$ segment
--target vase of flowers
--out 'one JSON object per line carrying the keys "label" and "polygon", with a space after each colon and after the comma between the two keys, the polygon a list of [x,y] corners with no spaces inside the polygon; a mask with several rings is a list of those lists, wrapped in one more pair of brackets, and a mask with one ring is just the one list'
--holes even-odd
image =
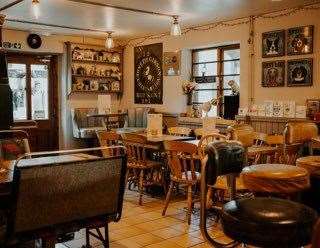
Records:
{"label": "vase of flowers", "polygon": [[184,94],[187,95],[187,105],[192,105],[192,99],[193,91],[197,85],[198,84],[194,81],[184,81],[182,84],[182,89]]}

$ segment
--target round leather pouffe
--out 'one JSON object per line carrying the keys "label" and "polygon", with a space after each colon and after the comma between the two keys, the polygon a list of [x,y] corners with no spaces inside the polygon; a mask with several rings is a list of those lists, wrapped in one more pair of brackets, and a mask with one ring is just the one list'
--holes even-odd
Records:
{"label": "round leather pouffe", "polygon": [[222,221],[222,225],[224,233],[231,238],[237,241],[250,245],[261,247],[283,248],[287,247],[294,248],[300,247],[309,244],[311,241],[313,227],[317,218],[316,212],[307,206],[291,201],[275,198],[254,198],[252,199],[242,199],[229,202],[223,206]]}

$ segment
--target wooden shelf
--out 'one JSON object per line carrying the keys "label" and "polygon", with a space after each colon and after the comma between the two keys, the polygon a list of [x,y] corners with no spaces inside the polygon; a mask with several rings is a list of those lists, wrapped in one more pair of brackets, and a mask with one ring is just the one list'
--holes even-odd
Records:
{"label": "wooden shelf", "polygon": [[71,91],[69,95],[76,94],[107,94],[118,93],[118,94],[123,92],[121,91],[115,91],[109,90],[111,91]]}
{"label": "wooden shelf", "polygon": [[80,60],[72,59],[72,62],[75,63],[84,63],[97,64],[110,65],[114,65],[119,66],[120,64],[120,62],[113,62],[103,61],[87,60]]}
{"label": "wooden shelf", "polygon": [[121,81],[120,80],[122,79],[118,79],[117,77],[108,76],[110,77],[103,76],[99,76],[85,75],[84,75],[72,74],[73,77],[89,78],[94,79],[112,79]]}

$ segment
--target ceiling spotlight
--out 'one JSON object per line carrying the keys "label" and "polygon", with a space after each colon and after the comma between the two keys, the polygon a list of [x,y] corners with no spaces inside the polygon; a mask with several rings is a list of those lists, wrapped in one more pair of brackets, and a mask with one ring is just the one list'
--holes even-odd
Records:
{"label": "ceiling spotlight", "polygon": [[40,18],[39,17],[40,12],[39,7],[40,0],[32,0],[32,2],[33,12],[36,19]]}
{"label": "ceiling spotlight", "polygon": [[106,39],[105,46],[107,49],[112,49],[114,46],[114,42],[112,37],[112,33],[114,32],[108,32],[108,35]]}
{"label": "ceiling spotlight", "polygon": [[181,34],[181,28],[178,20],[178,16],[173,16],[173,22],[171,28],[171,35],[174,36],[180,36]]}

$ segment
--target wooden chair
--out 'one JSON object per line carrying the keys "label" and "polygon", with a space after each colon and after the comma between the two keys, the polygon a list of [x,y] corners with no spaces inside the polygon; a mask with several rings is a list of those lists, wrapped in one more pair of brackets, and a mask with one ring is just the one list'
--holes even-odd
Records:
{"label": "wooden chair", "polygon": [[166,213],[174,186],[177,184],[185,185],[187,188],[187,206],[188,204],[187,219],[189,225],[191,222],[191,215],[193,204],[192,187],[196,185],[200,180],[201,174],[195,170],[195,162],[200,160],[197,154],[197,146],[190,144],[177,141],[165,141],[164,146],[167,153],[169,167],[171,172],[170,179],[171,179],[169,189],[166,196],[165,205],[162,213],[163,217]]}
{"label": "wooden chair", "polygon": [[309,144],[313,138],[318,136],[318,128],[316,124],[312,122],[288,122],[284,131],[284,159],[285,159],[284,163],[294,165],[296,160],[299,156],[302,148],[304,144]]}
{"label": "wooden chair", "polygon": [[202,158],[206,155],[205,154],[204,152],[207,145],[212,142],[219,141],[224,141],[228,138],[227,137],[223,135],[216,133],[218,134],[212,134],[204,136],[201,138],[198,144],[198,152],[201,158]]}
{"label": "wooden chair", "polygon": [[182,127],[178,126],[179,127],[172,127],[168,128],[168,132],[170,135],[185,136],[189,136],[192,130],[191,129],[186,127]]}
{"label": "wooden chair", "polygon": [[268,135],[264,133],[256,132],[254,134],[254,145],[257,146],[261,146],[266,144],[267,138]]}
{"label": "wooden chair", "polygon": [[[115,132],[103,130],[97,130],[96,133],[99,143],[99,144],[101,147],[108,146],[108,147],[117,146],[121,145],[121,135],[120,135]],[[102,150],[102,153],[103,157],[118,156],[120,155],[121,149],[122,148],[117,148],[115,149],[106,149]]]}
{"label": "wooden chair", "polygon": [[128,182],[129,180],[130,172],[132,172],[132,176],[129,181],[138,182],[139,196],[139,205],[143,205],[142,204],[143,189],[145,185],[150,185],[158,183],[162,183],[161,169],[162,163],[153,161],[147,159],[147,151],[148,147],[147,142],[147,138],[142,135],[131,133],[122,134],[123,143],[127,149],[128,160],[127,167],[126,181]]}
{"label": "wooden chair", "polygon": [[197,139],[201,139],[202,136],[212,134],[219,134],[219,130],[217,129],[211,131],[213,132],[208,133],[207,134],[203,128],[198,128],[194,130],[194,133]]}

